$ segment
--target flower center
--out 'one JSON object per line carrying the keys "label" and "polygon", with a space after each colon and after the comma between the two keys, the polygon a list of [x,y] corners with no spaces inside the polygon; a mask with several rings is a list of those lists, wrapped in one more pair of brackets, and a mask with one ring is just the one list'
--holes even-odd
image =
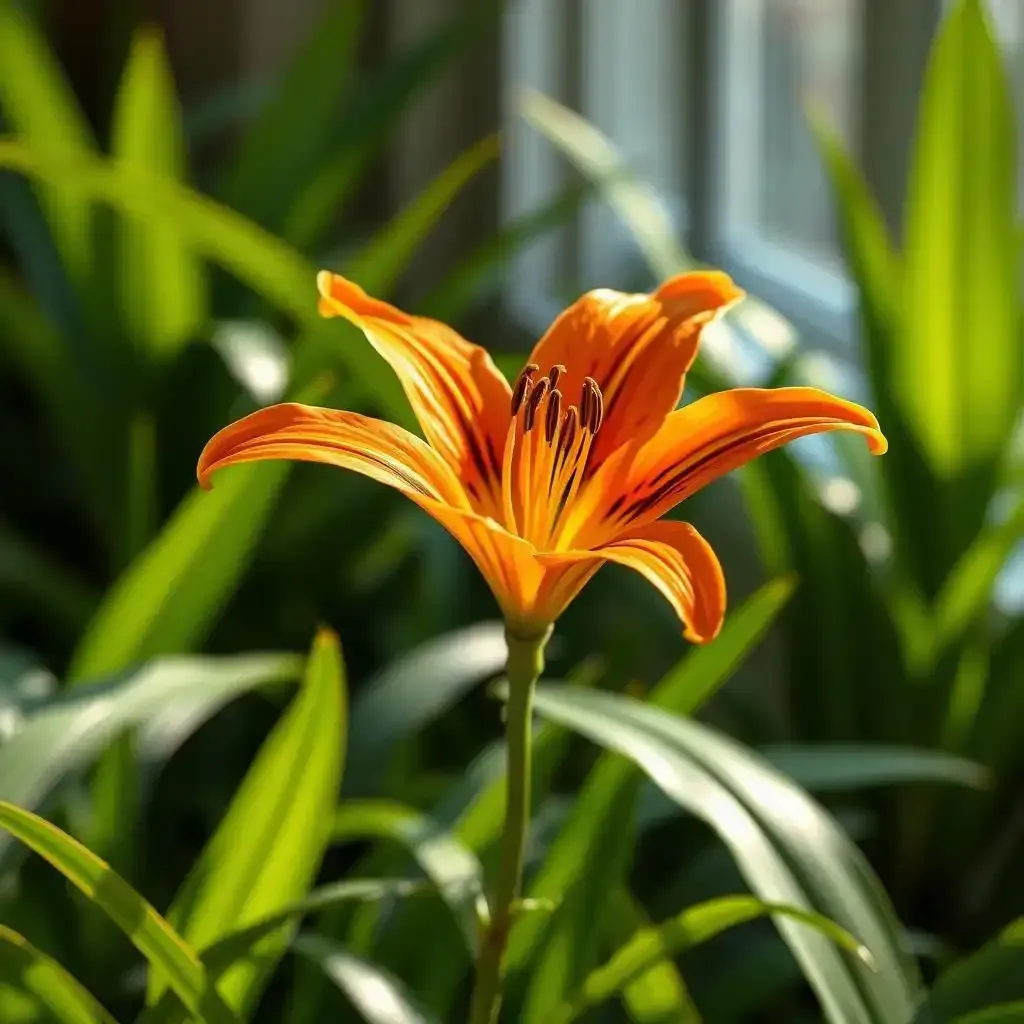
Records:
{"label": "flower center", "polygon": [[502,468],[502,497],[506,528],[542,548],[554,547],[565,510],[576,494],[583,479],[594,438],[603,421],[604,405],[601,389],[592,377],[584,377],[578,403],[565,406],[564,396],[557,383],[567,368],[560,364],[553,366],[545,376],[535,379],[540,368],[532,363],[523,368],[513,387],[511,402],[512,419],[507,437]]}

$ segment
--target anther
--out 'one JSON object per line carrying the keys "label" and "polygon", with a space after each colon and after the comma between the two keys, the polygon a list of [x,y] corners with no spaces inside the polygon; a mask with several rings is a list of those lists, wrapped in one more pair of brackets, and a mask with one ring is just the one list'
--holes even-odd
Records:
{"label": "anther", "polygon": [[550,387],[553,389],[557,387],[560,376],[566,372],[566,367],[562,364],[555,364],[549,371],[547,376],[550,383]]}
{"label": "anther", "polygon": [[590,377],[585,377],[583,384],[583,390],[581,404],[581,422],[593,435],[599,430],[603,420],[603,395],[595,380]]}
{"label": "anther", "polygon": [[546,409],[545,436],[546,441],[549,445],[553,443],[557,432],[561,415],[562,395],[558,389],[552,389],[549,396]]}
{"label": "anther", "polygon": [[523,428],[524,432],[528,432],[533,428],[538,408],[549,388],[548,379],[542,377],[531,390],[525,402],[524,423]]}
{"label": "anther", "polygon": [[579,421],[579,413],[576,406],[571,406],[564,412],[556,454],[565,457],[571,449],[576,437]]}
{"label": "anther", "polygon": [[525,366],[516,380],[512,393],[511,402],[511,414],[513,418],[517,415],[532,385],[532,376],[540,367],[532,363]]}

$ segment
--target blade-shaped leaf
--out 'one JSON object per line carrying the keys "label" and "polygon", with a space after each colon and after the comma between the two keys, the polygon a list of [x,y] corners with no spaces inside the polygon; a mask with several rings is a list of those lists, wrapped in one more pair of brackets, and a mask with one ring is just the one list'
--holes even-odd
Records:
{"label": "blade-shaped leaf", "polygon": [[[764,635],[793,592],[792,580],[780,579],[766,584],[727,620],[719,637],[712,644],[694,649],[651,691],[651,702],[679,714],[691,714],[721,685]],[[595,766],[575,802],[572,814],[549,851],[548,856],[529,887],[530,897],[562,901],[578,879],[581,863],[586,863],[588,851],[597,848],[606,829],[619,827],[613,819],[613,811],[638,782],[637,773],[621,759],[606,756]],[[535,915],[517,921],[510,938],[508,954],[510,969],[521,968],[534,953],[548,923]]]}
{"label": "blade-shaped leaf", "polygon": [[[345,731],[345,684],[339,644],[335,635],[323,630],[314,641],[300,693],[262,747],[217,830],[191,871],[167,915],[200,952],[228,934],[305,897],[316,875],[329,835],[331,816],[340,785]],[[262,939],[252,956],[229,971],[217,986],[228,1003],[247,1015],[289,942],[286,928]],[[149,1003],[155,1002],[166,980],[153,971],[148,992]]]}
{"label": "blade-shaped leaf", "polygon": [[398,842],[405,846],[451,908],[470,953],[475,950],[479,927],[479,915],[484,907],[483,869],[477,857],[454,837],[431,819],[401,804],[378,801],[351,801],[342,805],[335,814],[333,829],[334,842],[384,838]]}
{"label": "blade-shaped leaf", "polygon": [[71,663],[71,681],[104,675],[157,655],[194,649],[212,628],[220,611],[233,592],[290,470],[288,462],[235,467],[208,493],[197,488],[183,501],[161,531],[111,588],[79,643]]}
{"label": "blade-shaped leaf", "polygon": [[198,957],[163,917],[107,865],[74,839],[41,818],[9,803],[0,801],[0,825],[56,868],[118,926],[152,965],[167,977],[169,985],[193,1015],[206,1024],[237,1024],[238,1020],[211,984]]}
{"label": "blade-shaped leaf", "polygon": [[456,197],[473,178],[497,158],[499,149],[497,136],[489,136],[464,151],[403,210],[388,223],[359,253],[346,267],[346,273],[373,295],[391,291],[400,273],[408,263],[418,245]]}
{"label": "blade-shaped leaf", "polygon": [[620,695],[541,686],[536,697],[538,712],[633,760],[675,801],[706,820],[725,842],[754,893],[766,902],[782,902],[829,917],[854,934],[867,947],[878,969],[874,972],[816,935],[783,920],[778,926],[817,994],[827,1019],[834,1022],[906,1021],[917,1003],[920,988],[913,962],[901,947],[901,932],[877,880],[871,874],[862,856],[826,813],[805,794],[748,751],[702,725]]}
{"label": "blade-shaped leaf", "polygon": [[[51,153],[70,155],[87,154],[95,150],[95,143],[85,118],[43,35],[16,3],[5,0],[0,6],[0,108],[11,129],[23,138]],[[47,182],[41,190],[41,199],[48,223],[63,262],[77,285],[85,285],[92,256],[92,212],[88,198],[65,187],[66,183]]]}
{"label": "blade-shaped leaf", "polygon": [[[194,252],[219,264],[268,301],[315,332],[323,324],[316,311],[315,270],[298,252],[230,209],[169,180],[133,171],[111,162],[79,155],[71,158],[14,142],[0,142],[0,165],[36,179],[73,189],[157,227],[175,226]],[[387,417],[398,420],[406,415],[407,406],[399,384],[367,345],[348,345],[332,347],[332,355],[343,363],[357,381],[379,401]]]}
{"label": "blade-shaped leaf", "polygon": [[949,1024],[968,1014],[983,1012],[998,1003],[1024,1001],[1024,917],[1011,924],[983,948],[955,964],[940,975],[914,1019],[914,1024]]}
{"label": "blade-shaped leaf", "polygon": [[843,744],[815,745],[794,744],[763,747],[757,752],[778,770],[791,777],[803,788],[816,792],[840,791],[871,786],[923,783],[940,783],[979,788],[985,786],[988,780],[986,769],[977,763],[939,751],[881,746],[860,746]]}
{"label": "blade-shaped leaf", "polygon": [[399,980],[380,968],[347,952],[335,943],[316,935],[299,936],[294,945],[295,951],[317,964],[369,1024],[439,1024],[418,1008]]}
{"label": "blade-shaped leaf", "polygon": [[[957,0],[939,31],[926,72],[906,210],[906,285],[903,329],[892,354],[892,386],[917,441],[937,476],[948,479],[973,470],[983,476],[972,478],[982,513],[988,492],[977,480],[992,477],[1021,407],[1022,367],[1018,305],[1018,251],[1016,222],[1015,121],[1007,75],[981,0]],[[969,325],[973,336],[985,339],[985,358],[964,358],[964,325]]]}
{"label": "blade-shaped leaf", "polygon": [[[215,706],[251,688],[296,678],[301,670],[301,659],[289,654],[264,654],[233,657],[168,657],[148,664],[116,680],[86,684],[33,710],[15,735],[0,747],[0,798],[25,807],[38,807],[57,783],[67,774],[88,765],[110,742],[128,728],[161,718],[165,713],[186,704],[190,707]],[[0,835],[0,852],[7,846],[8,838]]]}
{"label": "blade-shaped leaf", "polygon": [[280,228],[291,198],[301,192],[323,152],[338,117],[338,110],[354,70],[362,25],[368,5],[364,0],[330,0],[323,14],[296,54],[265,107],[245,135],[222,191],[225,203],[270,228]]}
{"label": "blade-shaped leaf", "polygon": [[353,706],[346,790],[354,794],[366,794],[374,791],[379,783],[381,770],[397,743],[417,733],[461,698],[469,688],[501,671],[508,654],[501,622],[482,622],[431,641],[391,665],[362,688]]}
{"label": "blade-shaped leaf", "polygon": [[614,997],[656,965],[664,957],[673,957],[686,950],[707,941],[726,930],[767,915],[786,917],[818,932],[830,941],[859,956],[866,957],[867,953],[854,937],[827,918],[796,907],[766,903],[752,896],[736,895],[720,897],[686,909],[667,922],[639,931],[604,964],[589,974],[578,994],[560,1008],[552,1018],[553,1024],[568,1024],[589,1010]]}
{"label": "blade-shaped leaf", "polygon": [[[173,355],[205,320],[205,283],[202,267],[183,242],[179,228],[170,222],[159,227],[126,219],[119,227],[117,289],[129,333],[157,358]],[[125,168],[182,181],[187,172],[181,113],[170,68],[160,34],[144,29],[135,38],[116,101],[113,117],[112,152]]]}
{"label": "blade-shaped leaf", "polygon": [[27,994],[37,1005],[39,1010],[45,1010],[46,1018],[66,1024],[116,1024],[115,1020],[89,992],[57,962],[31,945],[22,935],[0,925],[0,985],[8,985]]}

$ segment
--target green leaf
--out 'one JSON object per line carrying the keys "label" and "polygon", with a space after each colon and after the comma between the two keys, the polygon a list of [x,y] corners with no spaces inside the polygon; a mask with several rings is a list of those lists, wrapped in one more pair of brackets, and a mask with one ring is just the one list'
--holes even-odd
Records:
{"label": "green leaf", "polygon": [[450,908],[461,930],[468,951],[474,954],[479,930],[479,916],[485,909],[483,869],[478,858],[452,835],[428,817],[401,804],[378,801],[350,801],[339,808],[334,817],[333,842],[386,838],[401,843],[409,851]]}
{"label": "green leaf", "polygon": [[246,133],[222,191],[225,203],[270,228],[281,228],[291,199],[302,191],[334,133],[339,107],[348,89],[357,60],[362,26],[368,5],[364,0],[329,0],[323,14],[293,58],[262,112]]}
{"label": "green leaf", "polygon": [[[193,867],[167,915],[196,950],[204,950],[230,932],[253,923],[308,895],[329,838],[331,816],[340,786],[346,729],[345,684],[339,644],[334,634],[322,630],[314,642],[301,691],[261,748],[218,828]],[[230,970],[217,986],[227,1002],[247,1016],[290,941],[287,928],[263,938],[252,957]],[[148,989],[148,1003],[155,1003],[166,980],[154,970]]]}
{"label": "green leaf", "polygon": [[778,922],[780,931],[817,994],[829,1022],[906,1021],[919,998],[919,986],[912,960],[901,948],[901,930],[876,879],[859,852],[824,811],[795,786],[736,743],[699,724],[623,696],[542,686],[537,693],[537,712],[636,762],[674,800],[709,823],[728,847],[754,894],[766,902],[787,904],[831,918],[858,937],[869,950],[877,972],[843,954],[821,938],[786,921]]}
{"label": "green leaf", "polygon": [[233,594],[289,471],[288,462],[237,467],[221,475],[211,492],[196,489],[181,504],[157,536],[109,590],[73,655],[70,672],[71,682],[111,673],[153,656],[196,648],[214,626],[218,614]]}
{"label": "green leaf", "polygon": [[[156,227],[176,227],[195,254],[205,256],[237,276],[245,284],[314,333],[324,326],[316,311],[316,271],[298,252],[230,209],[169,180],[142,173],[108,161],[80,156],[71,158],[14,142],[0,142],[0,165],[36,179],[74,189]],[[331,346],[331,352],[380,403],[387,418],[399,420],[408,413],[400,385],[367,344]]]}
{"label": "green leaf", "polygon": [[387,224],[346,266],[346,274],[372,294],[382,294],[390,291],[422,240],[467,183],[499,156],[498,136],[493,135],[483,139],[463,152],[404,209]]}
{"label": "green leaf", "polygon": [[414,735],[461,699],[470,688],[501,671],[507,656],[503,624],[495,621],[479,623],[436,639],[390,665],[361,689],[353,704],[348,768],[346,774],[346,791],[361,796],[378,790],[383,767],[398,743]]}
{"label": "green leaf", "polygon": [[767,915],[786,917],[815,930],[830,941],[864,959],[868,959],[867,952],[852,935],[827,918],[797,907],[767,903],[752,896],[737,895],[720,897],[687,909],[661,925],[640,930],[603,965],[590,973],[578,994],[560,1008],[552,1019],[553,1024],[566,1024],[617,995],[666,957],[671,958],[718,935],[728,929]]}
{"label": "green leaf", "polygon": [[[205,321],[205,280],[202,266],[183,243],[181,231],[171,223],[157,227],[127,219],[119,225],[117,286],[119,300],[130,336],[143,344],[145,350],[159,358],[172,357]],[[159,32],[142,29],[135,38],[117,97],[113,114],[112,153],[128,169],[179,181],[186,177],[186,158],[181,115],[171,71]]]}
{"label": "green leaf", "polygon": [[196,955],[165,919],[116,873],[78,842],[51,824],[32,813],[0,800],[0,825],[53,866],[113,921],[152,965],[166,976],[170,987],[192,1014],[205,1024],[238,1024],[238,1020],[209,982],[205,970]]}
{"label": "green leaf", "polygon": [[1024,1019],[1024,1001],[1016,1001],[1011,1003],[998,1004],[957,1018],[954,1024],[1020,1024]]}
{"label": "green leaf", "polygon": [[914,1024],[950,1024],[969,1014],[987,1010],[996,1004],[1024,1001],[1024,918],[1019,918],[1003,930],[997,937],[973,954],[956,963],[940,975],[914,1019]]}
{"label": "green leaf", "polygon": [[[621,998],[631,1020],[637,1024],[700,1024],[701,1018],[669,950],[665,949],[660,956],[651,956],[649,964],[621,986]],[[649,934],[654,928],[642,906],[624,886],[611,892],[606,913],[606,925],[612,948],[624,947],[642,934]]]}
{"label": "green leaf", "polygon": [[[301,659],[289,654],[261,654],[231,657],[167,657],[145,665],[114,681],[86,683],[35,708],[12,737],[0,747],[0,798],[30,808],[38,807],[64,776],[89,764],[110,742],[131,727],[157,722],[167,729],[167,718],[187,712],[194,724],[228,699],[255,687],[296,678],[301,670]],[[0,854],[6,845],[6,837],[0,836]]]}
{"label": "green leaf", "polygon": [[336,944],[319,936],[305,935],[296,940],[294,947],[298,953],[317,964],[347,998],[365,1020],[371,1024],[440,1024],[415,1006],[412,998],[399,980],[380,968],[347,952]]}
{"label": "green leaf", "polygon": [[527,89],[520,93],[518,107],[523,117],[562,151],[589,178],[597,183],[601,195],[630,230],[653,273],[660,279],[672,276],[693,263],[678,243],[669,212],[654,190],[631,174],[616,150],[597,128],[571,110],[535,90]]}
{"label": "green leaf", "polygon": [[[589,852],[622,836],[622,817],[633,805],[640,780],[637,771],[622,759],[603,755],[589,775],[569,817],[528,889],[530,898],[557,900],[563,907],[552,923],[534,915],[521,918],[511,932],[508,954],[509,970],[521,970],[540,948],[552,927],[574,931],[574,921],[584,921],[601,906],[598,887],[606,880],[580,868],[591,863]],[[717,689],[760,640],[792,593],[792,581],[783,578],[766,584],[727,620],[720,636],[710,645],[695,648],[651,691],[652,703],[680,714],[691,714]],[[560,979],[547,978],[544,998],[551,1009],[565,998],[591,965],[576,958],[561,960],[564,968]],[[589,921],[590,933],[596,932],[595,922]],[[559,721],[563,725],[576,729],[572,722]]]}
{"label": "green leaf", "polygon": [[116,1024],[114,1019],[87,990],[58,963],[31,945],[24,937],[0,924],[0,987],[9,986],[28,994],[41,1010],[45,1010],[46,1018],[66,1024]]}
{"label": "green leaf", "polygon": [[[0,108],[11,129],[33,146],[49,154],[74,157],[93,152],[96,146],[86,120],[44,36],[12,0],[3,0],[0,4]],[[60,256],[76,285],[82,288],[88,279],[92,254],[92,212],[88,198],[57,182],[47,182],[39,196]]]}
{"label": "green leaf", "polygon": [[921,783],[943,783],[982,789],[989,781],[987,769],[977,763],[939,751],[885,746],[838,744],[822,745],[794,744],[762,747],[757,752],[776,769],[789,776],[803,788],[816,792],[843,791],[872,786],[885,786]]}
{"label": "green leaf", "polygon": [[[908,195],[905,230],[906,268],[903,329],[892,354],[892,386],[912,432],[937,477],[947,479],[970,474],[983,513],[990,483],[1018,416],[1022,399],[1022,355],[1018,301],[1019,266],[1016,223],[1015,122],[1009,84],[996,41],[978,0],[957,0],[938,33],[925,77]],[[985,358],[965,358],[965,331],[984,340]]]}

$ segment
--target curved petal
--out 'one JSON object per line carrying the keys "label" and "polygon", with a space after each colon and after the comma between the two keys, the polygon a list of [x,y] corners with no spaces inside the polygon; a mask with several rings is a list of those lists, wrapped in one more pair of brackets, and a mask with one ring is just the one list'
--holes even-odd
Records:
{"label": "curved petal", "polygon": [[399,426],[358,414],[286,402],[259,410],[222,429],[206,444],[196,470],[201,486],[209,487],[211,474],[229,465],[264,460],[292,460],[324,463],[359,472],[404,493],[447,529],[469,554],[489,584],[507,619],[527,632],[534,622],[545,574],[536,559],[533,545],[507,532],[500,524],[473,511],[453,470],[429,444]]}
{"label": "curved petal", "polygon": [[593,551],[573,551],[537,555],[542,564],[554,567],[572,564],[590,564],[594,569],[603,562],[615,562],[639,572],[659,590],[671,605],[683,624],[685,637],[693,643],[705,643],[717,636],[724,619],[726,603],[726,586],[721,566],[711,546],[690,524],[676,521],[657,521],[636,529]]}
{"label": "curved petal", "polygon": [[456,331],[437,321],[409,315],[395,307],[367,295],[357,284],[324,270],[316,278],[320,294],[319,311],[325,317],[341,316],[359,328],[397,375],[427,439],[463,480],[476,507],[489,511],[500,506],[501,458],[510,420],[510,387],[486,350],[463,339]]}
{"label": "curved petal", "polygon": [[858,405],[809,386],[772,389],[740,388],[709,395],[668,416],[657,433],[641,446],[625,445],[603,464],[579,498],[564,531],[565,543],[582,548],[638,523],[651,522],[712,481],[767,452],[799,438],[833,430],[849,430],[863,433],[873,454],[883,454],[888,445],[873,414]]}
{"label": "curved petal", "polygon": [[461,484],[446,462],[423,440],[396,425],[355,413],[285,402],[261,409],[223,428],[205,445],[196,470],[200,484],[208,488],[210,475],[228,465],[269,459],[319,462],[353,470],[395,488],[417,500],[423,498],[465,508],[470,507]]}
{"label": "curved petal", "polygon": [[596,465],[628,439],[646,440],[677,405],[682,392],[684,377],[696,357],[702,328],[744,295],[724,272],[701,272],[683,273],[666,281],[652,294],[630,294],[604,289],[587,292],[556,319],[529,358],[545,373],[558,363],[567,367],[558,384],[568,403],[577,402],[585,376],[590,376],[599,384],[604,396],[604,420],[594,446],[591,465]]}

